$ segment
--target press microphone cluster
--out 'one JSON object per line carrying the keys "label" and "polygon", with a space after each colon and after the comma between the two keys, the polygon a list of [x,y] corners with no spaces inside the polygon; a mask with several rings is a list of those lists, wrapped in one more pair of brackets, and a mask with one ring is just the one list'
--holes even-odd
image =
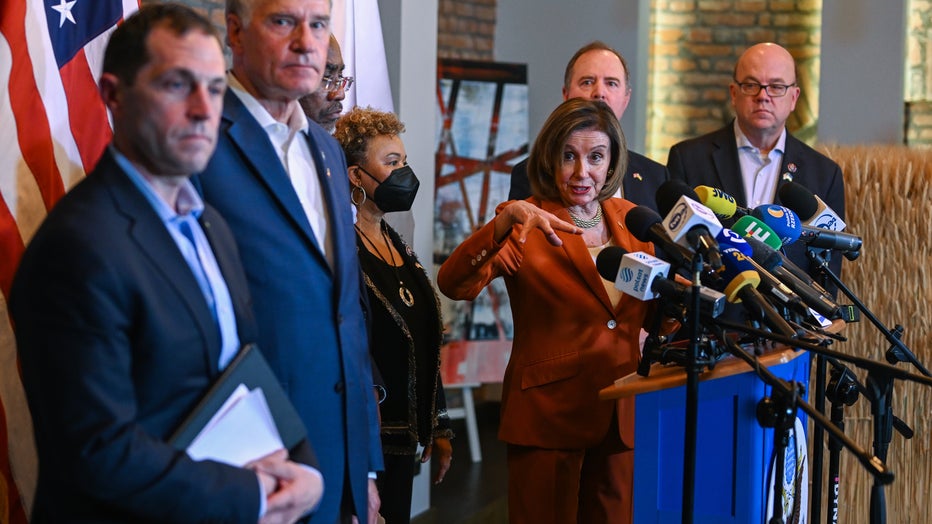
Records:
{"label": "press microphone cluster", "polygon": [[[831,294],[814,281],[807,273],[787,259],[779,250],[786,244],[799,241],[818,249],[831,249],[841,251],[850,261],[858,257],[862,242],[860,237],[840,232],[846,225],[839,215],[805,187],[795,182],[789,182],[782,185],[779,194],[780,198],[788,207],[776,205],[763,205],[752,210],[740,207],[735,198],[719,189],[706,186],[698,186],[695,191],[704,204],[709,206],[720,218],[737,218],[732,227],[733,231],[744,238],[751,249],[750,257],[761,267],[794,292],[809,308],[828,319],[841,319],[851,322],[859,320],[853,308],[837,304]],[[798,216],[794,209],[801,211]]]}
{"label": "press microphone cluster", "polygon": [[[805,210],[807,218],[805,224],[791,208],[775,205],[766,205],[751,209],[740,207],[734,197],[717,188],[699,186],[694,191],[681,181],[669,181],[661,186],[656,195],[657,207],[665,217],[642,205],[632,209],[625,218],[626,225],[635,237],[644,242],[653,242],[658,248],[658,256],[667,258],[668,263],[643,253],[622,255],[605,250],[603,257],[615,256],[610,265],[601,274],[623,292],[643,300],[660,297],[682,301],[690,288],[666,277],[672,270],[677,270],[692,280],[697,254],[706,262],[699,273],[703,288],[720,290],[728,302],[741,303],[755,319],[762,322],[772,331],[785,336],[794,336],[798,333],[787,320],[799,322],[808,319],[824,324],[827,319],[857,320],[845,315],[851,310],[836,303],[832,295],[783,255],[780,250],[784,245],[799,241],[819,249],[832,249],[847,253],[857,253],[862,244],[860,237],[812,225],[822,223],[843,227],[842,219],[800,184],[784,184],[781,197]],[[732,228],[723,227],[719,219],[733,221]],[[709,318],[708,307],[703,305],[703,317]]]}

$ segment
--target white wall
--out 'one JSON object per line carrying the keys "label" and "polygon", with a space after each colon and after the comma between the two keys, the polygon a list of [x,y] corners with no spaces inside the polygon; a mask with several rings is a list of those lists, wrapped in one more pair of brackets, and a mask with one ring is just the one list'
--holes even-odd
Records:
{"label": "white wall", "polygon": [[506,1],[498,1],[494,56],[496,61],[528,64],[529,105],[529,138],[532,143],[547,116],[562,100],[563,76],[566,64],[578,48],[594,40],[601,40],[621,52],[628,62],[633,90],[632,100],[622,120],[622,124],[630,149],[643,152],[646,134],[647,64],[649,9],[649,0],[587,0],[583,2],[570,2],[563,0]]}
{"label": "white wall", "polygon": [[[437,0],[381,0],[379,4],[382,21],[382,27],[395,110],[407,129],[402,136],[408,156],[408,161],[420,180],[420,188],[412,209],[415,226],[413,239],[409,239],[422,263],[430,268],[433,249],[434,159],[436,119]],[[397,223],[389,217],[390,221],[394,227]]]}
{"label": "white wall", "polygon": [[874,143],[901,144],[903,139],[904,111],[906,0],[823,0],[821,74],[819,104],[818,142],[823,143],[853,144]]}

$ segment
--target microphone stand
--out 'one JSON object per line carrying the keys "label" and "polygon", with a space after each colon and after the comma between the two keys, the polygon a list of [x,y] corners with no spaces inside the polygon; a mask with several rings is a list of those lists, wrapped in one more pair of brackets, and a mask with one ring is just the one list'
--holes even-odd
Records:
{"label": "microphone stand", "polygon": [[874,483],[871,496],[871,524],[885,524],[885,515],[883,486],[893,481],[893,474],[888,471],[883,461],[893,428],[896,427],[892,413],[891,403],[893,379],[907,380],[932,387],[932,378],[907,372],[888,364],[843,354],[820,346],[774,333],[764,332],[724,320],[716,320],[717,325],[750,333],[785,344],[851,363],[860,368],[868,371],[868,389],[875,421],[874,426],[875,440],[874,444],[875,456],[869,456],[849,446],[850,439],[830,422],[826,420],[823,414],[809,408],[808,404],[799,406],[815,420],[827,422],[822,427],[827,430],[847,448],[855,454],[862,453],[857,457],[874,475]]}
{"label": "microphone stand", "polygon": [[[820,524],[821,520],[822,504],[823,470],[825,437],[823,428],[819,425],[814,425],[813,432],[812,483],[812,497],[810,505],[810,518],[812,524]],[[826,376],[827,368],[825,359],[822,355],[816,354],[815,396],[815,410],[824,415],[825,409]],[[807,246],[807,255],[812,260],[818,260],[825,263],[819,266],[826,268],[831,252],[826,250],[817,250]],[[824,289],[826,278],[823,274],[822,283]],[[824,259],[820,256],[820,252],[824,254]]]}
{"label": "microphone stand", "polygon": [[916,356],[905,344],[901,338],[904,328],[897,323],[894,333],[890,331],[863,303],[829,268],[827,262],[810,251],[809,256],[819,267],[823,275],[829,278],[846,296],[850,298],[856,307],[860,310],[891,344],[886,354],[886,360],[892,364],[902,361],[912,363],[925,377],[932,377],[932,373],[920,362]]}
{"label": "microphone stand", "polygon": [[700,309],[701,303],[700,290],[703,261],[701,253],[697,249],[692,261],[691,271],[692,275],[691,305],[689,313],[690,323],[690,338],[686,370],[687,375],[684,449],[684,457],[682,493],[682,524],[692,524],[694,510],[695,470],[697,439],[698,411],[698,392],[699,375],[702,369],[699,360],[702,330],[700,323]]}
{"label": "microphone stand", "polygon": [[[845,429],[844,416],[844,407],[853,405],[859,397],[856,378],[846,367],[838,365],[833,367],[830,380],[824,396],[832,403],[830,420],[842,433]],[[838,522],[838,503],[840,496],[840,454],[842,446],[836,439],[830,438],[828,443],[829,453],[829,468],[828,475],[832,500],[827,518],[831,522]],[[818,357],[824,361],[824,357]]]}
{"label": "microphone stand", "polygon": [[794,427],[796,415],[796,400],[798,393],[806,387],[800,383],[793,382],[787,386],[787,390],[792,390],[792,396],[788,397],[785,391],[774,388],[770,397],[765,397],[758,403],[756,412],[757,420],[762,427],[774,427],[774,443],[775,449],[774,470],[773,515],[768,524],[783,524],[783,485],[786,449],[789,444],[790,429]]}
{"label": "microphone stand", "polygon": [[[739,345],[724,334],[723,328],[729,328],[772,340],[790,346],[799,346],[810,351],[823,353],[827,356],[849,361],[862,368],[889,370],[890,376],[894,376],[932,385],[932,380],[907,373],[886,364],[878,363],[857,357],[852,357],[835,352],[813,344],[796,340],[776,334],[750,328],[730,321],[716,320],[718,335],[732,354],[748,363],[763,381],[774,389],[775,394],[782,394],[784,398],[793,399],[793,403],[802,410],[818,425],[822,426],[835,439],[851,452],[874,477],[875,481],[885,484],[891,483],[895,477],[881,460],[862,449],[849,437],[832,424],[827,418],[794,393],[784,380],[777,377],[764,366],[761,366],[756,358],[746,353]],[[775,499],[774,507],[779,503],[779,499]]]}
{"label": "microphone stand", "polygon": [[[894,425],[894,418],[892,414],[893,377],[881,369],[875,368],[869,371],[868,380],[872,401],[872,413],[874,424],[874,450],[876,456],[885,461]],[[833,281],[836,285],[855,305],[883,335],[891,344],[886,353],[886,360],[892,364],[902,361],[911,363],[926,377],[932,376],[901,339],[903,327],[897,324],[895,332],[891,332],[828,267],[827,262],[809,251],[811,259],[818,264],[823,274]],[[878,483],[876,479],[872,488],[870,504],[871,522],[886,524],[886,507],[883,486]]]}

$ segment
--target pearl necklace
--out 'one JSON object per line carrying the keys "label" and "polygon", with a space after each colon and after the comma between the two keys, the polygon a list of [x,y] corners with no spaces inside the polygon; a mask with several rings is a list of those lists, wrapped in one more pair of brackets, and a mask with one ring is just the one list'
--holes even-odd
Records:
{"label": "pearl necklace", "polygon": [[577,216],[573,213],[569,212],[571,218],[576,226],[585,229],[590,229],[598,225],[602,221],[603,215],[601,206],[598,206],[596,215],[590,219],[584,219]]}

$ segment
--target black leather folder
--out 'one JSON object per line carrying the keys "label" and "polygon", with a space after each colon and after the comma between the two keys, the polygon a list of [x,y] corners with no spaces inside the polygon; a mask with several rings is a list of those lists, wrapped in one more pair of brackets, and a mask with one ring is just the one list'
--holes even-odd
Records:
{"label": "black leather folder", "polygon": [[249,344],[242,348],[198,403],[169,438],[169,443],[179,450],[185,450],[193,441],[231,394],[241,383],[250,389],[261,388],[284,445],[290,450],[306,439],[307,431],[300,417],[291,403],[276,376],[262,355],[257,345]]}

